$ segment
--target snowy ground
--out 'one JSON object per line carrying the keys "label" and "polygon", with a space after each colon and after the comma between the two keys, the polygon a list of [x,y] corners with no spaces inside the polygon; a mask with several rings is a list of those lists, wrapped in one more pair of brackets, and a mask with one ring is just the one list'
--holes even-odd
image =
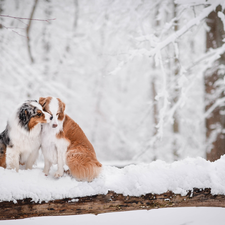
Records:
{"label": "snowy ground", "polygon": [[94,215],[87,215],[67,216],[47,217],[43,217],[24,219],[20,220],[0,221],[0,225],[29,225],[50,224],[59,225],[63,224],[70,225],[79,224],[106,225],[125,224],[134,225],[140,224],[163,225],[224,225],[225,213],[225,208],[169,208],[167,209],[158,209],[147,211],[144,210],[138,211],[123,212],[102,214],[96,216]]}
{"label": "snowy ground", "polygon": [[32,170],[19,170],[19,172],[0,168],[0,201],[14,201],[26,198],[31,198],[36,202],[67,198],[73,198],[98,194],[105,194],[110,190],[126,195],[135,196],[139,196],[143,194],[150,193],[160,194],[170,190],[178,194],[186,195],[186,191],[195,188],[212,188],[212,194],[225,194],[225,155],[215,162],[209,162],[202,158],[191,159],[191,158],[169,164],[162,161],[157,161],[147,164],[130,165],[121,169],[111,166],[104,165],[102,172],[99,177],[90,183],[86,182],[79,182],[67,175],[59,179],[53,177],[56,167],[52,168],[48,177],[45,176],[42,171],[43,167],[43,164],[38,164],[38,166]]}

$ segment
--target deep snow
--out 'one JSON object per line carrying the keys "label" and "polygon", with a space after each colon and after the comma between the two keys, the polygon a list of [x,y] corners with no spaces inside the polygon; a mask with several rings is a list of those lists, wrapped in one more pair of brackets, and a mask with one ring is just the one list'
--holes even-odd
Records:
{"label": "deep snow", "polygon": [[130,165],[121,169],[111,166],[104,165],[100,176],[91,183],[85,182],[79,182],[65,174],[62,178],[56,179],[53,177],[56,167],[52,168],[48,177],[45,176],[42,171],[43,167],[43,164],[39,164],[32,170],[19,170],[19,172],[0,168],[0,201],[15,201],[20,199],[29,198],[36,202],[54,200],[54,199],[73,198],[98,194],[105,194],[110,190],[127,195],[137,196],[148,193],[160,194],[170,190],[175,193],[185,195],[187,190],[190,190],[194,188],[211,188],[213,194],[225,194],[225,155],[215,162],[209,162],[202,158],[189,158],[169,164],[162,161],[157,161],[147,164]]}

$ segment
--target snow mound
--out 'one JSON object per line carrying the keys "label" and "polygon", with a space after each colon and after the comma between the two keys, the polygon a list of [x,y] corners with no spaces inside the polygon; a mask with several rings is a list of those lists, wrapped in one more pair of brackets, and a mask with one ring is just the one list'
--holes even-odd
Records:
{"label": "snow mound", "polygon": [[0,168],[0,201],[14,201],[29,198],[36,202],[47,201],[66,198],[72,198],[95,195],[98,194],[106,194],[109,190],[126,195],[137,196],[143,195],[149,193],[160,194],[170,190],[177,194],[186,195],[187,191],[196,188],[211,188],[212,194],[225,194],[225,155],[215,162],[209,162],[202,158],[189,158],[169,164],[162,161],[157,161],[147,164],[130,165],[121,169],[111,166],[104,165],[100,176],[91,183],[85,182],[79,182],[65,174],[62,178],[58,179],[53,178],[53,175],[56,170],[56,166],[52,168],[48,177],[45,176],[42,171],[42,166],[39,165],[32,170],[19,170],[19,172],[2,168]]}

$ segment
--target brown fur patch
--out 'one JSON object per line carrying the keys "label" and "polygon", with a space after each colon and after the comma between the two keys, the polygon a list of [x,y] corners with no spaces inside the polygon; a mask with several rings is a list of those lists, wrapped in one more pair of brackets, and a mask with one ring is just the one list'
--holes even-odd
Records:
{"label": "brown fur patch", "polygon": [[81,180],[91,181],[98,176],[102,164],[98,162],[95,151],[92,145],[89,141],[84,133],[77,123],[76,123],[67,115],[65,115],[65,117],[63,127],[63,132],[59,134],[58,138],[64,138],[70,142],[70,144],[67,150],[66,159],[67,164],[70,170],[70,172],[76,179]]}
{"label": "brown fur patch", "polygon": [[0,140],[0,166],[6,168],[6,148],[5,144],[3,144]]}
{"label": "brown fur patch", "polygon": [[41,113],[41,116],[36,115],[35,117],[32,117],[28,123],[28,127],[30,131],[31,130],[39,123],[45,123],[47,122],[45,118],[45,115],[39,110],[38,109],[38,113]]}
{"label": "brown fur patch", "polygon": [[56,136],[58,139],[63,138],[65,138],[64,131],[61,130],[60,132],[56,134]]}
{"label": "brown fur patch", "polygon": [[49,105],[51,101],[52,97],[48,97],[44,98],[45,97],[40,97],[39,99],[39,103],[43,108],[43,110],[47,112],[51,115],[52,115],[51,111],[49,109]]}
{"label": "brown fur patch", "polygon": [[68,149],[71,148],[76,148],[76,146],[82,145],[92,152],[94,152],[94,149],[92,145],[89,141],[84,133],[78,124],[74,121],[67,115],[65,115],[63,126],[63,131],[61,131],[57,134],[57,138],[64,138],[70,141],[70,145]]}
{"label": "brown fur patch", "polygon": [[93,152],[89,152],[85,147],[81,146],[77,146],[75,149],[71,149],[67,151],[66,160],[67,160],[67,164],[69,167],[71,175],[75,177],[77,180],[84,181],[91,181],[98,176],[102,166],[98,161],[95,155]]}
{"label": "brown fur patch", "polygon": [[58,97],[57,99],[59,103],[59,113],[58,120],[62,121],[64,118],[65,104],[66,103],[63,103]]}

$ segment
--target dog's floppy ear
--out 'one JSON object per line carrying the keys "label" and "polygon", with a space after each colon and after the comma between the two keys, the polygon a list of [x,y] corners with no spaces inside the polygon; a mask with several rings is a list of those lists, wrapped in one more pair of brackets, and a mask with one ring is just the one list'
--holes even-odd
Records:
{"label": "dog's floppy ear", "polygon": [[47,98],[41,97],[39,99],[39,103],[43,108],[45,106]]}
{"label": "dog's floppy ear", "polygon": [[26,104],[23,104],[20,108],[18,112],[19,124],[26,129],[30,129],[28,127],[28,123],[30,119],[30,113],[28,104],[24,103]]}
{"label": "dog's floppy ear", "polygon": [[62,113],[64,113],[65,109],[65,103],[60,100],[62,99],[57,98],[59,102],[59,106],[61,114]]}
{"label": "dog's floppy ear", "polygon": [[60,100],[62,99],[57,98],[59,102],[60,114],[59,112],[58,120],[63,120],[64,116],[65,107],[65,103]]}

